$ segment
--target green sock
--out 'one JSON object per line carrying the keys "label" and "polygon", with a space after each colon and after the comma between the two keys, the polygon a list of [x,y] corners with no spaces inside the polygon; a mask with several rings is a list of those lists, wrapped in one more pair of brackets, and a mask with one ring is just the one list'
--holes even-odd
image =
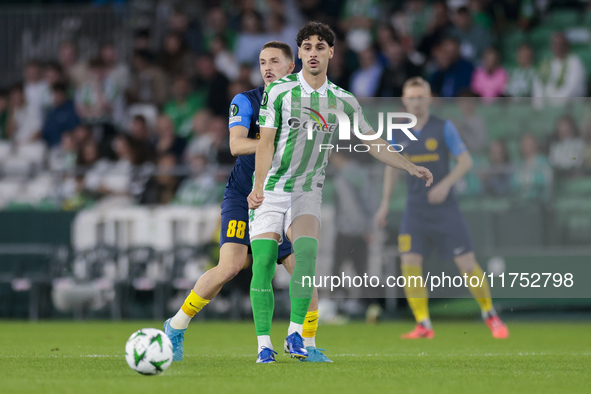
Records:
{"label": "green sock", "polygon": [[276,240],[270,239],[256,239],[251,242],[251,246],[253,259],[252,272],[253,272],[250,290],[250,295],[254,321],[257,336],[264,335],[270,335],[274,306],[274,297],[272,285],[272,280],[275,272],[278,255],[278,244]]}
{"label": "green sock", "polygon": [[290,282],[290,289],[291,311],[290,320],[295,323],[299,324],[303,324],[310,304],[313,292],[313,280],[315,273],[315,269],[318,246],[318,241],[312,237],[303,236],[296,239],[293,245],[294,254],[296,262]]}

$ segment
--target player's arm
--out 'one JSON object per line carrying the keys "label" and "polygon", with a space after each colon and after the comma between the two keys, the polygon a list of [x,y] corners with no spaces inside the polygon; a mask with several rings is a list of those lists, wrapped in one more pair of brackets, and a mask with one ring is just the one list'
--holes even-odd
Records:
{"label": "player's arm", "polygon": [[251,120],[253,113],[252,105],[245,95],[241,93],[235,96],[230,105],[229,118],[229,142],[231,154],[234,156],[247,155],[255,153],[258,141],[254,139],[248,138],[249,128],[251,124]]}
{"label": "player's arm", "polygon": [[253,190],[247,198],[250,209],[256,209],[261,205],[264,199],[263,193],[264,183],[272,163],[274,151],[274,141],[277,129],[265,127],[260,127],[260,134],[261,137],[256,148],[255,161],[255,178],[253,188]]}
{"label": "player's arm", "polygon": [[[433,181],[433,177],[431,173],[427,168],[415,165],[406,159],[397,152],[391,151],[386,148],[390,145],[386,141],[381,138],[372,141],[370,145],[369,153],[376,158],[388,166],[406,171],[411,175],[426,181],[426,186],[430,186]],[[370,136],[376,134],[372,129],[363,134]]]}
{"label": "player's arm", "polygon": [[399,176],[399,172],[394,168],[389,166],[385,166],[384,175],[383,189],[382,194],[382,199],[379,207],[374,217],[374,224],[378,227],[384,227],[387,223],[386,218],[389,212],[389,209],[391,197]]}
{"label": "player's arm", "polygon": [[271,167],[275,148],[274,142],[277,130],[281,122],[281,101],[277,96],[277,89],[272,89],[276,84],[272,83],[266,88],[261,101],[261,107],[259,113],[260,137],[255,154],[255,176],[253,189],[247,199],[250,209],[256,209],[261,205],[264,199],[263,193],[264,185],[267,175]]}
{"label": "player's arm", "polygon": [[447,197],[451,189],[459,180],[463,178],[472,167],[473,163],[470,153],[467,150],[454,124],[449,120],[445,122],[444,131],[444,137],[447,147],[457,161],[457,165],[436,185],[427,193],[429,203],[434,204],[442,203]]}
{"label": "player's arm", "polygon": [[258,140],[250,138],[248,138],[249,129],[244,126],[239,125],[237,126],[230,127],[230,133],[229,142],[231,154],[234,156],[249,155],[255,153],[258,145]]}

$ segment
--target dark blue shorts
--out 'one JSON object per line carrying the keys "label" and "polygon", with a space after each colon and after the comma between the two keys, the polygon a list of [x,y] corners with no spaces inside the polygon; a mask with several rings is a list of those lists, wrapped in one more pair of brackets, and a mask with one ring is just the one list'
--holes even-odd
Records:
{"label": "dark blue shorts", "polygon": [[[249,228],[248,221],[248,207],[247,196],[239,192],[233,191],[227,188],[224,194],[224,198],[221,207],[221,222],[220,249],[223,244],[228,242],[241,244],[250,246]],[[282,259],[292,253],[292,245],[283,234],[283,243],[279,245],[278,260]]]}
{"label": "dark blue shorts", "polygon": [[439,207],[429,206],[422,209],[418,207],[407,207],[404,212],[400,227],[398,241],[398,248],[400,253],[416,253],[421,255],[425,258],[429,257],[433,249],[437,249],[440,259],[449,260],[473,250],[468,228],[457,203]]}

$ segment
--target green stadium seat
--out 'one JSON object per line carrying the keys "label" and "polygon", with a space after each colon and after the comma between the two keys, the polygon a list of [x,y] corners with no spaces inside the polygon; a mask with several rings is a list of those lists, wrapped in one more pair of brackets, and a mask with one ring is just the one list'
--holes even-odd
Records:
{"label": "green stadium seat", "polygon": [[[528,40],[536,50],[544,48],[549,48],[551,35],[556,32],[556,28],[545,26],[541,26],[529,32]],[[542,59],[542,58],[538,56],[538,59]]]}
{"label": "green stadium seat", "polygon": [[591,196],[591,177],[586,177],[584,178],[569,179],[561,182],[557,185],[557,193],[562,196],[568,196],[572,197],[577,196]]}
{"label": "green stadium seat", "polygon": [[574,10],[552,10],[543,20],[543,25],[559,30],[575,26],[581,23],[581,13]]}

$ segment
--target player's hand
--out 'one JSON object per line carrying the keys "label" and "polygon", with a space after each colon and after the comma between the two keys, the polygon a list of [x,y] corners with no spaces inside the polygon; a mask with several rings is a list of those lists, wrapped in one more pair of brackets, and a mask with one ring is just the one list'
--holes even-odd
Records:
{"label": "player's hand", "polygon": [[434,205],[439,204],[445,201],[449,193],[451,187],[445,182],[440,182],[432,188],[427,194],[428,202]]}
{"label": "player's hand", "polygon": [[426,185],[424,186],[429,187],[433,182],[433,176],[431,172],[427,168],[419,166],[413,166],[408,172],[413,176],[426,181]]}
{"label": "player's hand", "polygon": [[249,209],[256,209],[261,206],[262,203],[264,199],[263,191],[262,188],[255,188],[249,195],[247,198]]}
{"label": "player's hand", "polygon": [[387,203],[382,203],[379,208],[374,217],[374,223],[377,228],[382,228],[386,226],[387,225],[387,221],[386,219],[389,212],[389,204]]}

